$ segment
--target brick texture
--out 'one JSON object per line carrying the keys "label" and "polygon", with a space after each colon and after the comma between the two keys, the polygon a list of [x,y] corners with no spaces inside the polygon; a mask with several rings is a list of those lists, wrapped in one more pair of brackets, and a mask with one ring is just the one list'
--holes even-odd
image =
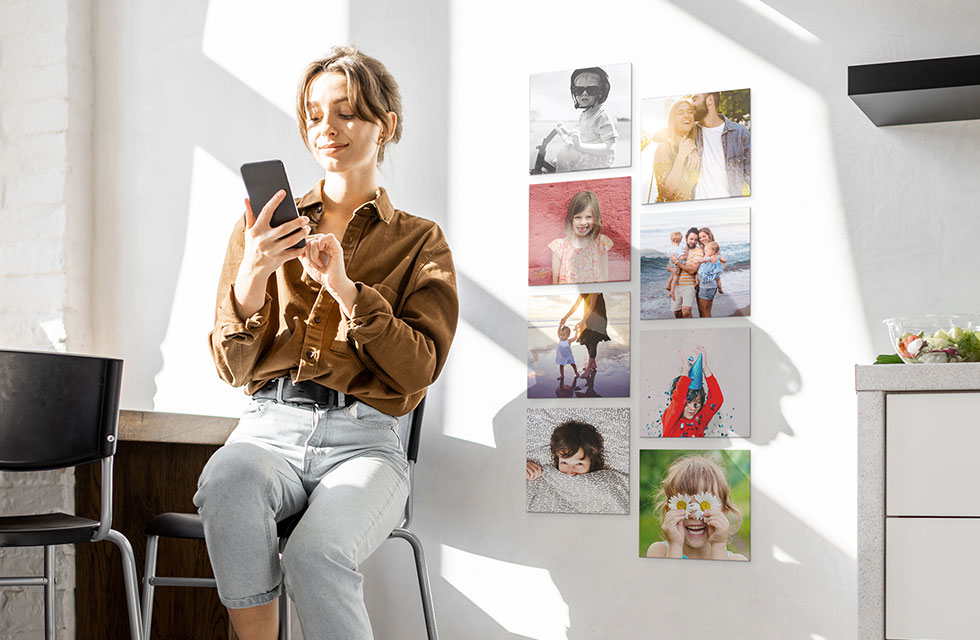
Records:
{"label": "brick texture", "polygon": [[[72,285],[86,287],[75,271],[68,247],[72,238],[70,225],[91,227],[91,202],[85,203],[92,174],[75,169],[91,165],[92,64],[91,3],[70,4],[70,0],[11,0],[0,4],[0,348],[63,350],[72,343],[72,335],[64,336],[65,317],[77,312],[68,295]],[[69,469],[36,473],[0,473],[0,515],[74,510],[74,475]],[[43,636],[42,596],[40,587],[0,587],[0,640]],[[74,547],[58,547],[56,557],[58,638],[72,638],[75,634],[74,595]],[[41,575],[43,554],[40,548],[0,549],[0,576]],[[88,75],[79,78],[79,67]]]}

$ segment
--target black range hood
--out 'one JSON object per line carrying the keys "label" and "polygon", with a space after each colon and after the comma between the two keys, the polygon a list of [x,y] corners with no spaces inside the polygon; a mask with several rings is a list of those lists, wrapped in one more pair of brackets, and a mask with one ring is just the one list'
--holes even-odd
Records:
{"label": "black range hood", "polygon": [[848,66],[848,95],[877,126],[980,119],[980,55]]}

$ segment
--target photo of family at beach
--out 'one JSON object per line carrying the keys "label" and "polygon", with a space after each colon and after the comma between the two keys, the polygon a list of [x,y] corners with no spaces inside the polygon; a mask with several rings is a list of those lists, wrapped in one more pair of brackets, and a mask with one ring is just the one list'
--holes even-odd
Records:
{"label": "photo of family at beach", "polygon": [[746,328],[648,331],[640,332],[640,382],[640,437],[750,437],[750,329]]}
{"label": "photo of family at beach", "polygon": [[630,397],[630,301],[628,292],[533,296],[528,298],[528,398],[553,398]]}
{"label": "photo of family at beach", "polygon": [[672,318],[750,316],[751,255],[750,211],[748,207],[680,212],[659,212],[641,215],[640,302],[640,319],[645,320]]}
{"label": "photo of family at beach", "polygon": [[750,451],[744,450],[641,450],[639,461],[639,557],[657,558],[748,561],[751,556],[751,526],[750,522],[751,480]]}
{"label": "photo of family at beach", "polygon": [[629,408],[589,408],[577,409],[555,408],[551,409],[529,409],[527,414],[526,507],[528,512],[547,513],[583,513],[624,515],[629,513],[630,413]]}
{"label": "photo of family at beach", "polygon": [[631,166],[632,64],[622,63],[530,75],[530,173],[534,175]]}
{"label": "photo of family at beach", "polygon": [[645,204],[749,196],[751,189],[750,118],[750,89],[742,89],[646,99],[641,101],[641,134],[642,202]]}
{"label": "photo of family at beach", "polygon": [[631,181],[629,177],[608,179],[586,180],[531,185],[529,189],[529,285],[574,284],[630,280]]}

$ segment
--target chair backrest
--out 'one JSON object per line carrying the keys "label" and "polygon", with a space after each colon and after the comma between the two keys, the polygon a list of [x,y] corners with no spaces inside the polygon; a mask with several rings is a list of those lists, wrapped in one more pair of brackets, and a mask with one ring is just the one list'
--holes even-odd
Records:
{"label": "chair backrest", "polygon": [[407,459],[413,462],[417,462],[421,431],[426,399],[425,395],[412,414],[409,431],[406,452]]}
{"label": "chair backrest", "polygon": [[122,372],[122,360],[60,353],[0,350],[0,470],[25,471],[68,467],[109,457],[115,453]]}

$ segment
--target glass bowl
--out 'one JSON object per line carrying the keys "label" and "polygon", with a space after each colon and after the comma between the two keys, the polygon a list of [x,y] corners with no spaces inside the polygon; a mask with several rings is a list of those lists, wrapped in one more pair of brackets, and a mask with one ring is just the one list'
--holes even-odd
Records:
{"label": "glass bowl", "polygon": [[905,363],[935,363],[976,362],[980,361],[980,315],[946,314],[931,314],[919,316],[907,316],[891,318],[882,321],[887,325],[893,346],[900,357]]}

